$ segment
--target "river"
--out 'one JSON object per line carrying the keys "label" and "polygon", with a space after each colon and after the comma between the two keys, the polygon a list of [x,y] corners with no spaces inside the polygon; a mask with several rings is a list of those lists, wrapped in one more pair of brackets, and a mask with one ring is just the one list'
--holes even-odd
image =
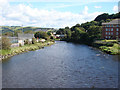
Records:
{"label": "river", "polygon": [[119,63],[117,55],[112,55],[106,54],[97,49],[90,47],[91,46],[77,44],[69,43],[62,41],[55,41],[57,42],[53,45],[40,50],[32,51],[14,56],[3,61],[2,66],[2,74],[3,78],[2,83],[3,88],[89,88],[93,87],[98,88],[114,88],[118,87],[118,63]]}

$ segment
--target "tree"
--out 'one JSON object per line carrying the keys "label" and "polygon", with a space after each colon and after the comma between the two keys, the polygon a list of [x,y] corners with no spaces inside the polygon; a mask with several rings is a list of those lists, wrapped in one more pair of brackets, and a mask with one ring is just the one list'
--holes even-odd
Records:
{"label": "tree", "polygon": [[91,26],[88,28],[88,32],[87,32],[89,36],[89,37],[93,37],[95,40],[97,38],[98,40],[101,36],[102,27],[100,26]]}
{"label": "tree", "polygon": [[67,29],[66,32],[66,36],[68,42],[71,38],[71,36],[72,34],[70,29]]}
{"label": "tree", "polygon": [[49,39],[49,37],[47,33],[43,31],[38,31],[40,32],[36,32],[34,35],[36,39],[37,38]]}
{"label": "tree", "polygon": [[69,29],[68,25],[66,28],[65,26],[65,29]]}
{"label": "tree", "polygon": [[108,13],[104,13],[102,14],[97,16],[94,21],[99,21],[104,20],[105,22],[107,18],[108,20],[109,14]]}
{"label": "tree", "polygon": [[9,39],[5,37],[2,37],[2,49],[6,49],[4,50],[10,49],[11,45],[11,43]]}
{"label": "tree", "polygon": [[56,33],[57,34],[66,34],[66,32],[64,28],[60,28]]}
{"label": "tree", "polygon": [[6,32],[2,35],[9,36],[13,36],[13,32]]}
{"label": "tree", "polygon": [[51,35],[51,31],[48,31],[47,33],[50,37]]}
{"label": "tree", "polygon": [[78,42],[79,42],[81,37],[83,33],[84,33],[86,32],[80,29],[81,28],[76,27],[72,33],[72,37],[71,37],[73,41]]}

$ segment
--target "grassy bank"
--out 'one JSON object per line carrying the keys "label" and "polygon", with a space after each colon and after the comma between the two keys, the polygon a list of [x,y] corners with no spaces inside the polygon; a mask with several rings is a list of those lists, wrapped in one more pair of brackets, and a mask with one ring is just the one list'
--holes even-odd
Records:
{"label": "grassy bank", "polygon": [[120,54],[120,43],[119,45],[117,40],[98,40],[94,42],[93,45],[93,46],[98,48],[107,53],[112,55],[116,55]]}
{"label": "grassy bank", "polygon": [[1,58],[4,59],[5,59],[12,56],[25,52],[32,51],[39,49],[44,48],[44,46],[46,46],[54,44],[55,43],[51,41],[47,41],[43,43],[41,42],[42,43],[38,43],[27,45],[25,45],[21,47],[16,47],[12,48],[9,50],[0,50],[1,55],[2,53]]}

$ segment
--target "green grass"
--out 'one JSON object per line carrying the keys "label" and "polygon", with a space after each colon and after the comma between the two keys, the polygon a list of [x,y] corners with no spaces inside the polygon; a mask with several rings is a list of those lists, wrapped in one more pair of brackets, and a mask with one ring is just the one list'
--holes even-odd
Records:
{"label": "green grass", "polygon": [[24,52],[36,50],[48,45],[49,42],[49,44],[49,45],[54,44],[52,42],[48,41],[48,42],[40,43],[33,44],[27,45],[25,45],[21,47],[16,47],[12,48],[9,50],[0,50],[0,51],[3,56],[8,55],[14,55]]}
{"label": "green grass", "polygon": [[103,51],[110,54],[115,55],[116,54],[120,54],[120,45],[118,44],[118,40],[98,40],[93,43],[94,46],[99,48]]}
{"label": "green grass", "polygon": [[100,41],[107,42],[117,42],[119,40],[102,40]]}
{"label": "green grass", "polygon": [[111,47],[103,46],[98,47],[103,51],[113,55],[118,54],[120,54],[120,45],[119,44],[115,44]]}

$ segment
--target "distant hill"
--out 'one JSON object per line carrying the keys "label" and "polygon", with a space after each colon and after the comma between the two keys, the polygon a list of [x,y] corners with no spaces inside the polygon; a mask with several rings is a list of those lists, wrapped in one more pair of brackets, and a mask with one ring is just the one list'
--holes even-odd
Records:
{"label": "distant hill", "polygon": [[0,30],[2,30],[2,33],[11,32],[18,31],[22,31],[23,29],[23,32],[29,31],[33,31],[33,32],[37,30],[45,31],[50,30],[54,30],[54,28],[48,28],[34,27],[28,27],[14,26],[0,26]]}

